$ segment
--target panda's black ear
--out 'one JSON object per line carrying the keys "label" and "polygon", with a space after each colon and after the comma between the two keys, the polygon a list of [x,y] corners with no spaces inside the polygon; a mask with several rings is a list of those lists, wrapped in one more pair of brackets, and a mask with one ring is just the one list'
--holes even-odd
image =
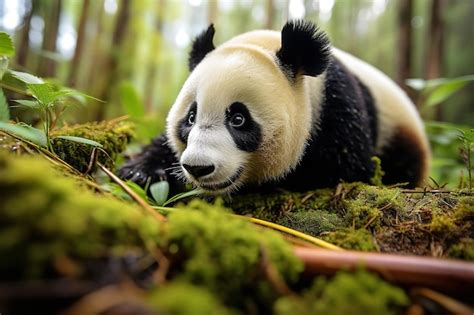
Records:
{"label": "panda's black ear", "polygon": [[300,20],[287,22],[283,28],[281,34],[281,48],[277,51],[276,55],[284,71],[293,79],[298,75],[316,76],[324,72],[329,64],[331,55],[330,48],[330,43],[328,38],[325,33],[319,30],[313,23]]}
{"label": "panda's black ear", "polygon": [[193,41],[191,50],[189,56],[188,62],[189,70],[192,71],[204,58],[208,53],[215,49],[213,42],[213,38],[215,33],[215,29],[212,23],[207,29],[199,34]]}

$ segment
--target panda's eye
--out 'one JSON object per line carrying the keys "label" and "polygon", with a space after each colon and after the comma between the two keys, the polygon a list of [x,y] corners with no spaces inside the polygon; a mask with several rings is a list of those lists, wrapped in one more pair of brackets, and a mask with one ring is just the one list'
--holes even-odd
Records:
{"label": "panda's eye", "polygon": [[195,115],[194,111],[190,111],[188,118],[188,123],[189,125],[193,125],[195,122]]}
{"label": "panda's eye", "polygon": [[238,113],[237,113],[233,115],[230,120],[230,125],[235,128],[237,128],[242,127],[245,123],[245,118],[242,114]]}

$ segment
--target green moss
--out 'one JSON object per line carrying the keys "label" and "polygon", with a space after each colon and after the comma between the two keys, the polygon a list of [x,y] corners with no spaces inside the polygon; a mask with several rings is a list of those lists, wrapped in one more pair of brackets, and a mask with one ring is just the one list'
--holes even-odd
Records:
{"label": "green moss", "polygon": [[147,299],[148,305],[159,314],[180,315],[193,315],[198,314],[221,315],[234,314],[227,309],[216,299],[214,295],[204,288],[199,287],[185,283],[177,282],[172,282],[151,292]]}
{"label": "green moss", "polygon": [[279,299],[275,305],[275,313],[279,315],[286,315],[295,314],[294,310],[298,310],[298,314],[362,314],[360,315],[396,314],[405,306],[410,302],[402,290],[389,284],[373,274],[365,271],[360,270],[354,273],[340,272],[333,278],[329,280],[321,277],[316,280],[311,290],[304,294],[302,298],[298,298],[290,297]]}
{"label": "green moss", "polygon": [[366,251],[373,251],[377,250],[374,240],[373,236],[368,230],[364,229],[358,229],[347,228],[326,234],[321,238],[331,243],[339,246],[343,248],[348,249]]}
{"label": "green moss", "polygon": [[144,248],[146,243],[154,242],[158,235],[158,227],[153,219],[142,214],[141,210],[132,205],[118,201],[114,198],[98,195],[78,186],[76,181],[66,177],[52,167],[41,157],[15,156],[0,150],[0,223],[0,275],[7,277],[40,277],[53,263],[56,258],[63,256],[70,256],[76,258],[90,258],[122,253],[133,248]]}
{"label": "green moss", "polygon": [[[134,126],[129,122],[102,121],[104,122],[95,122],[79,125],[67,126],[52,132],[52,137],[63,135],[86,138],[97,142],[103,145],[103,149],[107,154],[99,154],[98,160],[108,168],[113,168],[115,159],[124,150],[134,134]],[[55,153],[59,155],[64,160],[79,171],[84,172],[88,169],[93,147],[92,146],[57,138],[55,138],[52,142]]]}
{"label": "green moss", "polygon": [[443,215],[433,214],[433,216],[432,220],[430,224],[430,231],[438,233],[448,233],[456,229],[456,225],[455,224],[454,219],[451,214],[447,214]]}
{"label": "green moss", "polygon": [[289,213],[281,218],[276,223],[302,232],[311,235],[315,236],[319,236],[321,233],[334,231],[344,226],[343,220],[335,213],[331,213],[326,211],[316,210],[309,210],[307,211],[293,212]]}
{"label": "green moss", "polygon": [[474,261],[474,239],[470,238],[462,238],[459,243],[452,245],[447,252],[447,256],[454,258],[466,260]]}
{"label": "green moss", "polygon": [[291,248],[278,233],[264,229],[259,229],[247,222],[237,218],[229,217],[222,205],[218,203],[211,205],[199,200],[192,200],[185,208],[170,214],[165,235],[162,246],[167,247],[182,264],[175,266],[181,273],[177,278],[184,281],[205,286],[227,303],[234,305],[241,305],[250,301],[254,301],[258,304],[265,301],[268,306],[270,300],[274,298],[275,293],[268,284],[264,271],[265,265],[262,265],[262,254],[267,257],[270,264],[274,266],[284,280],[291,283],[296,280],[299,273],[302,269],[302,264],[294,255]]}
{"label": "green moss", "polygon": [[454,218],[457,220],[461,220],[474,221],[474,196],[467,196],[460,198],[457,203],[453,210],[454,214]]}
{"label": "green moss", "polygon": [[385,174],[386,173],[382,170],[381,161],[379,157],[374,156],[373,158],[372,156],[372,160],[374,164],[375,168],[373,177],[370,178],[370,183],[373,185],[378,186],[383,186],[382,179]]}
{"label": "green moss", "polygon": [[365,185],[357,185],[353,190],[348,197],[343,200],[341,209],[347,226],[351,226],[355,228],[362,228],[370,226],[380,226],[382,218],[386,220],[397,215],[403,215],[405,212],[405,203],[398,189],[393,189],[383,188]]}

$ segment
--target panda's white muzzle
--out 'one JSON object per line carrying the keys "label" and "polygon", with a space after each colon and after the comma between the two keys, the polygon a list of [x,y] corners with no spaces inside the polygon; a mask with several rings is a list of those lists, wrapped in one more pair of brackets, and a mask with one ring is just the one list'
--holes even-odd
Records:
{"label": "panda's white muzzle", "polygon": [[199,187],[209,191],[224,191],[236,186],[244,170],[245,158],[245,153],[237,148],[231,136],[225,127],[211,127],[201,128],[195,125],[188,137],[187,146],[181,156],[180,161],[181,166],[186,177],[189,181]]}

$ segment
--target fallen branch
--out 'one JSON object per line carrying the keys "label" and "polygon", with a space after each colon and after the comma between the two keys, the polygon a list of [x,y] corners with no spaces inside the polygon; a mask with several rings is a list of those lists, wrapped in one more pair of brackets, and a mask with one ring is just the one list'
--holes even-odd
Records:
{"label": "fallen branch", "polygon": [[446,259],[412,256],[407,256],[378,253],[372,253],[349,251],[332,251],[320,249],[299,247],[294,247],[295,254],[305,262],[305,275],[311,277],[321,274],[331,275],[341,270],[355,270],[362,267],[370,271],[376,272],[389,281],[403,285],[428,287],[434,289],[464,296],[468,295],[474,291],[474,263]]}

